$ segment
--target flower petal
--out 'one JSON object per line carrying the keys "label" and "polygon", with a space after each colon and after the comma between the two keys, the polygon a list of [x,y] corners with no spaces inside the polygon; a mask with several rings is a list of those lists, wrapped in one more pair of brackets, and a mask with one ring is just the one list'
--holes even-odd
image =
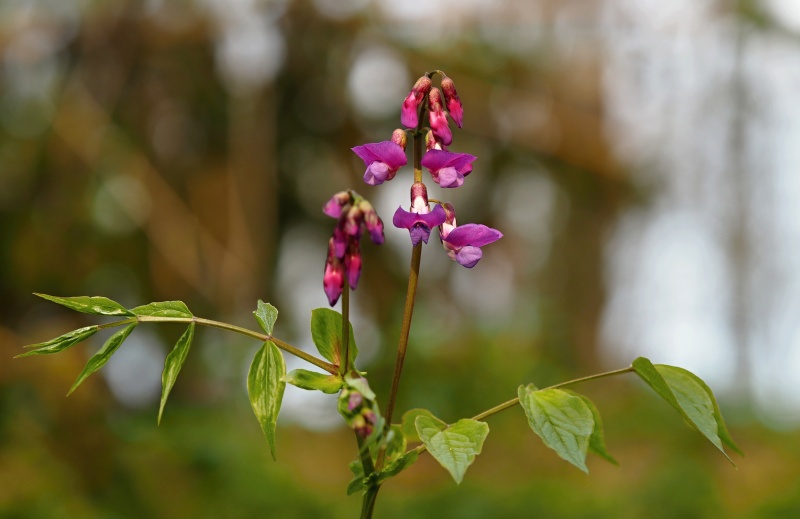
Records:
{"label": "flower petal", "polygon": [[481,247],[494,242],[503,237],[503,234],[499,231],[481,224],[466,224],[457,227],[450,232],[444,240],[456,247],[465,247],[469,246],[476,247]]}
{"label": "flower petal", "polygon": [[365,165],[368,166],[374,162],[385,162],[389,169],[397,169],[407,164],[407,158],[405,152],[401,146],[391,141],[383,141],[376,143],[370,143],[352,148],[352,151],[363,160]]}
{"label": "flower petal", "polygon": [[455,254],[455,258],[458,263],[467,268],[471,268],[475,266],[482,257],[482,251],[479,247],[465,246]]}

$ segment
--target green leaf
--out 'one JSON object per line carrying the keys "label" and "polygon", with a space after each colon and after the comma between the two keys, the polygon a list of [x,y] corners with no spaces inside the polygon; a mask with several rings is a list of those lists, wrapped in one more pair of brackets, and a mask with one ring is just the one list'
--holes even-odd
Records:
{"label": "green leaf", "polygon": [[451,475],[458,484],[462,481],[467,468],[471,465],[477,455],[481,452],[483,443],[490,430],[486,423],[470,419],[463,419],[449,427],[438,418],[421,415],[415,419],[416,428],[420,438],[430,453]]}
{"label": "green leaf", "polygon": [[98,351],[91,357],[71,388],[67,394],[68,396],[90,375],[101,368],[110,358],[113,354],[121,345],[138,323],[134,322],[112,335]]}
{"label": "green leaf", "polygon": [[154,302],[134,308],[130,311],[139,316],[166,317],[169,318],[184,318],[188,319],[193,317],[193,315],[183,301],[165,301],[163,302]]}
{"label": "green leaf", "polygon": [[94,296],[60,297],[38,293],[34,293],[34,295],[69,308],[80,312],[98,315],[125,316],[130,316],[134,314],[118,303],[105,297]]}
{"label": "green leaf", "polygon": [[344,383],[340,376],[315,372],[303,369],[296,369],[286,374],[283,378],[284,382],[291,384],[302,389],[311,390],[318,390],[328,394],[334,394],[341,390],[344,385]]}
{"label": "green leaf", "polygon": [[401,428],[403,436],[405,437],[407,442],[422,442],[417,432],[415,423],[417,416],[421,416],[434,417],[433,413],[430,410],[421,408],[416,408],[407,411],[403,414],[401,422]]}
{"label": "green leaf", "polygon": [[589,450],[611,463],[615,465],[619,465],[616,459],[608,453],[605,444],[605,440],[603,426],[599,411],[592,401],[587,397],[569,390],[564,390],[567,392],[582,399],[592,413],[594,424],[594,428],[589,440]]}
{"label": "green leaf", "polygon": [[519,387],[518,391],[520,403],[525,411],[530,426],[549,448],[553,449],[562,458],[588,473],[585,462],[589,445],[589,441],[595,426],[592,412],[583,399],[559,389],[538,390],[532,385]]}
{"label": "green leaf", "polygon": [[195,327],[195,323],[193,321],[187,328],[166,358],[165,365],[162,375],[162,391],[158,416],[158,423],[160,423],[167,399],[176,381],[178,375],[188,355],[192,340]]}
{"label": "green leaf", "polygon": [[[341,362],[339,355],[341,348],[341,333],[343,320],[341,314],[333,310],[325,308],[319,308],[312,311],[311,326],[312,339],[320,354],[330,362],[338,366]],[[352,367],[357,356],[358,350],[354,337],[352,325],[350,326],[349,341],[349,362]]]}
{"label": "green leaf", "polygon": [[272,335],[273,331],[273,328],[278,316],[278,310],[272,305],[259,300],[257,304],[257,310],[253,312],[254,315],[259,324],[266,334]]}
{"label": "green leaf", "polygon": [[[286,384],[283,379],[286,372],[285,362],[279,349],[272,342],[268,341],[257,351],[248,374],[248,393],[253,410],[261,426],[263,432],[269,444],[273,459],[276,459],[275,437],[277,418],[279,413]],[[265,331],[269,332],[265,326]]]}
{"label": "green leaf", "polygon": [[372,448],[373,457],[377,458],[381,448],[385,449],[385,457],[387,466],[393,461],[405,453],[407,445],[405,437],[402,433],[400,425],[395,424],[388,428],[387,432],[380,442],[375,442]]}
{"label": "green leaf", "polygon": [[95,325],[74,330],[58,337],[45,342],[25,346],[25,348],[37,348],[18,355],[14,358],[19,358],[33,355],[50,354],[58,353],[67,349],[85,340],[97,332],[99,327]]}
{"label": "green leaf", "polygon": [[665,400],[688,422],[690,426],[705,436],[733,465],[733,462],[724,450],[721,440],[718,435],[718,425],[715,415],[713,402],[702,385],[686,374],[686,370],[664,365],[654,366],[647,358],[639,357],[632,363],[635,373],[659,395]]}
{"label": "green leaf", "polygon": [[656,365],[657,369],[661,371],[662,367],[668,367],[674,370],[678,370],[691,378],[703,388],[709,397],[713,405],[715,421],[718,427],[717,432],[723,444],[727,446],[744,457],[744,452],[735,444],[727,428],[723,419],[716,399],[710,387],[701,379],[690,371],[677,367],[661,365]]}

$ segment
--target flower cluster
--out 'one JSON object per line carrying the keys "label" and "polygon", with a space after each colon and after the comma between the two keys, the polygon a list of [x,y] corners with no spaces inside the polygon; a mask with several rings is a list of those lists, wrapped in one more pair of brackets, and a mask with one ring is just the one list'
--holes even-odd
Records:
{"label": "flower cluster", "polygon": [[374,394],[371,399],[369,393],[366,395],[362,392],[353,388],[346,388],[341,391],[338,401],[338,410],[348,423],[362,439],[366,439],[372,434],[379,422],[379,417],[376,411],[374,401]]}
{"label": "flower cluster", "polygon": [[[457,188],[463,185],[466,177],[473,171],[474,154],[450,152],[447,148],[452,144],[453,134],[449,125],[450,119],[461,129],[463,121],[463,107],[453,81],[440,70],[420,77],[403,102],[401,109],[401,124],[407,129],[396,129],[389,140],[357,146],[351,149],[364,163],[366,168],[363,179],[366,184],[376,186],[392,180],[403,166],[407,165],[406,147],[409,132],[415,140],[415,166],[409,211],[399,206],[391,220],[396,227],[407,229],[413,246],[428,242],[432,229],[438,227],[442,244],[448,256],[466,268],[473,268],[482,257],[482,247],[500,239],[503,235],[499,231],[480,224],[457,226],[454,206],[450,203],[429,199],[426,185],[422,181],[422,166],[428,170],[432,180],[442,188]],[[326,205],[323,212],[340,220],[330,241],[323,285],[330,304],[334,305],[342,293],[345,280],[355,289],[361,269],[361,260],[358,242],[364,227],[369,231],[375,243],[383,243],[383,224],[368,202],[351,191],[336,194]],[[437,73],[441,76],[441,88],[433,87],[432,77]],[[428,126],[423,125],[427,115]]]}
{"label": "flower cluster", "polygon": [[[434,87],[431,80],[432,74],[426,74],[417,81],[403,102],[401,109],[401,123],[418,138],[424,137],[425,152],[418,164],[428,170],[433,181],[443,188],[456,188],[463,185],[467,176],[472,172],[476,156],[466,153],[457,153],[446,150],[452,143],[453,135],[448,123],[450,118],[461,129],[463,120],[463,107],[453,81],[442,72],[436,71],[442,76],[441,89]],[[483,254],[480,247],[496,241],[502,237],[502,233],[483,225],[471,224],[456,229],[455,210],[452,204],[439,202],[431,209],[425,185],[415,171],[415,181],[411,188],[411,202],[410,211],[399,207],[392,218],[395,227],[408,229],[413,246],[422,242],[427,243],[432,228],[439,226],[442,243],[450,258],[468,268],[475,266]],[[369,184],[376,185],[393,178],[399,168],[406,164],[405,154],[399,155],[406,147],[405,131],[399,129],[394,131],[392,140],[352,148],[368,167],[363,179]],[[424,118],[427,111],[429,126],[424,128],[420,123]]]}
{"label": "flower cluster", "polygon": [[359,242],[365,228],[375,244],[382,244],[384,240],[383,223],[369,202],[353,191],[344,191],[336,194],[323,206],[323,213],[338,220],[329,244],[323,280],[323,288],[332,307],[343,293],[345,277],[351,289],[357,288],[362,264]]}

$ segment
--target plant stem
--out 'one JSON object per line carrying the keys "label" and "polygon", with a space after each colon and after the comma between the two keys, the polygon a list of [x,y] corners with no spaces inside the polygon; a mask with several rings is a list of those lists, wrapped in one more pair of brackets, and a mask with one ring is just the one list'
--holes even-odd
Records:
{"label": "plant stem", "polygon": [[115,323],[107,323],[110,325],[118,325],[137,320],[140,322],[162,322],[189,323],[193,322],[197,324],[233,332],[257,339],[262,342],[270,341],[279,348],[308,362],[334,375],[338,373],[338,367],[322,360],[295,347],[271,335],[265,334],[231,324],[198,317],[185,318],[171,317],[147,316],[136,316],[138,317]]}
{"label": "plant stem", "polygon": [[350,333],[349,324],[349,308],[350,290],[349,283],[345,281],[342,296],[342,343],[342,350],[339,355],[340,362],[339,371],[342,376],[347,372],[349,364],[349,337]]}
{"label": "plant stem", "polygon": [[[402,374],[404,361],[406,354],[418,282],[421,258],[422,243],[418,243],[412,250],[412,255],[408,286],[400,335],[393,377],[385,414],[384,416],[387,428],[391,426],[393,413],[398,392],[400,379]],[[378,470],[382,468],[385,457],[385,450],[382,450],[378,458]]]}
{"label": "plant stem", "polygon": [[381,486],[372,486],[367,488],[364,494],[362,501],[362,506],[361,519],[371,519],[372,517],[378,492]]}
{"label": "plant stem", "polygon": [[[633,366],[592,375],[559,383],[545,388],[539,390],[555,389],[569,386],[588,381],[629,373],[634,371]],[[519,403],[519,397],[517,397],[478,414],[470,419],[479,421],[505,410],[515,406]],[[424,452],[426,448],[424,444],[413,449],[420,453]]]}

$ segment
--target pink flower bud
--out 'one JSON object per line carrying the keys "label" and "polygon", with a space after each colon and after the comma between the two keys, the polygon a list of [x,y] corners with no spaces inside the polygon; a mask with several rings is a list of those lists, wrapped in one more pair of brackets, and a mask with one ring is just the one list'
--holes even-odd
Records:
{"label": "pink flower bud", "polygon": [[460,129],[462,127],[463,113],[463,109],[461,101],[457,93],[453,82],[449,77],[445,77],[441,82],[441,86],[446,104],[451,117]]}
{"label": "pink flower bud", "polygon": [[391,141],[400,146],[405,151],[407,144],[407,135],[405,130],[399,129],[395,129],[392,134]]}
{"label": "pink flower bud", "polygon": [[447,113],[443,109],[441,93],[438,88],[433,88],[430,93],[429,98],[430,105],[429,116],[430,126],[436,139],[444,146],[449,146],[452,141],[452,133],[450,129],[447,117]]}
{"label": "pink flower bud", "polygon": [[426,76],[422,76],[417,81],[404,101],[401,110],[401,123],[408,128],[416,128],[418,124],[418,109],[424,98],[431,89],[431,80]]}
{"label": "pink flower bud", "polygon": [[336,256],[334,252],[335,246],[333,237],[329,242],[329,250],[325,265],[325,269],[323,279],[323,287],[330,304],[333,307],[343,292],[344,284],[344,270],[342,262]]}

